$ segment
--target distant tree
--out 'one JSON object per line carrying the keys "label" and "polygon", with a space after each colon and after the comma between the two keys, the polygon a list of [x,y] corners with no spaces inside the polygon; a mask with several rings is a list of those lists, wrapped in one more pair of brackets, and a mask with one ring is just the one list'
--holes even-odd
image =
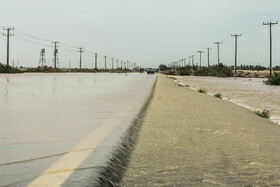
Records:
{"label": "distant tree", "polygon": [[159,67],[160,71],[167,71],[167,66],[163,64],[162,63]]}

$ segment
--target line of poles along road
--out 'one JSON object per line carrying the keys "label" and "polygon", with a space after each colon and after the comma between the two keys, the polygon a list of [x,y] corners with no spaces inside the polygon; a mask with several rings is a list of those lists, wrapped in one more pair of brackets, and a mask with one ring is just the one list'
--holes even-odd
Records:
{"label": "line of poles along road", "polygon": [[[112,61],[111,67],[112,71],[114,69],[138,69],[142,67],[140,66],[134,62],[132,62],[128,60],[122,60],[115,58],[111,58],[111,63]],[[62,44],[58,41],[54,41],[42,39],[36,37],[29,34],[27,35],[27,34],[25,35],[30,36],[38,40],[47,41],[51,42],[52,45],[47,45],[40,43],[30,42],[32,43],[44,46],[50,46],[54,48],[53,59],[53,66],[54,68],[58,68],[58,52],[59,44]],[[13,27],[6,27],[2,26],[3,30],[7,32],[2,35],[7,37],[7,55],[6,64],[10,66],[10,37],[15,35],[16,34],[10,32],[15,30],[15,28]],[[83,47],[74,47],[67,44],[67,46],[69,46],[72,48],[77,48],[80,56],[79,61],[79,68],[82,69],[82,55],[85,51]],[[39,63],[40,67],[46,65],[45,54],[45,49],[41,49]],[[94,69],[98,69],[98,53],[90,53],[94,55]],[[107,64],[108,56],[104,55],[103,57],[104,61],[104,69],[107,70],[108,68]],[[26,38],[19,37],[19,39],[23,40],[28,42],[30,40],[24,39]],[[74,50],[70,50],[63,48],[62,49],[69,51],[73,51],[74,53]],[[70,67],[70,61],[69,63],[69,69]]]}
{"label": "line of poles along road", "polygon": [[[270,73],[270,78],[272,75],[272,26],[279,23],[278,22],[278,21],[274,22],[267,22],[262,24],[268,26],[269,26],[270,38],[270,61],[269,65]],[[243,36],[240,34],[232,34],[231,36],[235,38],[235,62],[234,66],[235,74],[237,73],[237,45],[238,37]],[[177,67],[181,66],[182,67],[187,66],[186,62],[186,58],[183,58],[178,61],[172,62],[173,63],[169,64],[169,67]],[[217,45],[217,63],[220,64],[220,45],[224,43],[218,41],[213,43],[216,45]],[[189,66],[194,66],[194,59],[195,55],[192,55],[188,57],[189,59]],[[205,51],[199,50],[196,52],[199,53],[199,66],[201,69],[201,64],[202,54]],[[210,66],[209,52],[212,48],[207,47],[207,53],[208,61],[207,59],[208,64],[207,64],[209,68]]]}

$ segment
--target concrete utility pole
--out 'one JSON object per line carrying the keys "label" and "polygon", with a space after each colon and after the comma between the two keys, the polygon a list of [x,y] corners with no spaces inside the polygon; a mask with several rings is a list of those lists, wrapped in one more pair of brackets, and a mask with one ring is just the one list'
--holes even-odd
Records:
{"label": "concrete utility pole", "polygon": [[219,50],[219,48],[220,44],[224,44],[221,42],[214,42],[216,43],[213,43],[217,45],[218,57],[218,64],[220,64]]}
{"label": "concrete utility pole", "polygon": [[107,56],[104,56],[105,64],[105,71],[107,69],[106,64]]}
{"label": "concrete utility pole", "polygon": [[192,57],[192,66],[194,66],[194,59],[195,55],[190,56]]}
{"label": "concrete utility pole", "polygon": [[110,58],[112,59],[112,71],[114,68],[114,58]]}
{"label": "concrete utility pole", "polygon": [[239,34],[233,34],[230,36],[235,37],[235,75],[237,72],[237,38],[241,36],[241,34],[237,35]]}
{"label": "concrete utility pole", "polygon": [[97,61],[98,53],[95,53],[95,69],[97,69]]}
{"label": "concrete utility pole", "polygon": [[54,69],[58,68],[57,67],[57,54],[58,52],[57,47],[60,47],[58,46],[59,42],[57,41],[51,43],[54,43],[54,47],[53,45],[54,49]]}
{"label": "concrete utility pole", "polygon": [[274,23],[271,22],[263,23],[263,25],[269,25],[270,29],[270,79],[272,76],[272,25],[277,24],[278,24],[278,21]]}
{"label": "concrete utility pole", "polygon": [[191,60],[192,56],[187,57],[189,58],[189,66],[191,66]]}
{"label": "concrete utility pole", "polygon": [[80,54],[80,70],[82,67],[82,53],[85,51],[83,50],[84,48],[79,47],[78,49],[80,50],[78,51]]}
{"label": "concrete utility pole", "polygon": [[207,49],[208,63],[208,67],[210,67],[210,62],[209,53],[210,49],[213,49],[211,48],[207,47],[209,48],[205,48]]}
{"label": "concrete utility pole", "polygon": [[7,65],[9,65],[9,46],[10,44],[9,45],[10,41],[9,40],[10,36],[14,36],[14,34],[9,32],[12,30],[14,30],[14,28],[8,27],[7,28],[3,27],[4,28],[2,29],[7,31],[7,34],[3,34],[3,36],[7,36]]}
{"label": "concrete utility pole", "polygon": [[201,68],[201,54],[205,52],[202,51],[198,51],[196,52],[200,54],[200,70]]}

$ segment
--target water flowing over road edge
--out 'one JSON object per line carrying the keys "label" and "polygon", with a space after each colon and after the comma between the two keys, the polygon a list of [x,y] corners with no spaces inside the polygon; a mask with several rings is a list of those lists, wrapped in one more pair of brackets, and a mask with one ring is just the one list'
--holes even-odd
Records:
{"label": "water flowing over road edge", "polygon": [[93,180],[94,186],[100,187],[109,186],[119,186],[122,180],[124,174],[127,168],[128,164],[129,163],[131,154],[134,148],[134,146],[138,138],[139,130],[146,111],[154,95],[155,86],[156,86],[158,77],[156,78],[150,94],[137,116],[136,116],[127,130],[124,134],[120,139],[119,145],[112,151],[111,156],[107,163],[105,167],[104,167],[99,171],[98,178]]}

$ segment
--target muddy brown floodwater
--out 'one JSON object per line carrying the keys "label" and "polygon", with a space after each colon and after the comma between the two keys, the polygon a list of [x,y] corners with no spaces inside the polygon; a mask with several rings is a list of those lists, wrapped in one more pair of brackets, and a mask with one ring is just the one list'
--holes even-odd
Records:
{"label": "muddy brown floodwater", "polygon": [[109,154],[116,145],[120,137],[130,124],[143,105],[150,93],[155,80],[157,76],[136,73],[122,74],[99,73],[91,74],[74,74],[62,73],[60,74],[32,74],[0,75],[0,186],[53,186],[83,186],[91,178],[95,177],[98,168],[104,167],[104,163],[107,159]]}
{"label": "muddy brown floodwater", "polygon": [[181,81],[183,84],[191,86],[191,88],[198,89],[200,88],[207,89],[208,93],[212,94],[221,93],[222,97],[227,100],[245,107],[252,110],[261,110],[268,109],[271,113],[271,120],[279,124],[280,124],[280,86],[274,86],[266,85],[262,82],[267,79],[257,78],[224,78],[210,77],[188,76],[179,76],[177,81]]}

